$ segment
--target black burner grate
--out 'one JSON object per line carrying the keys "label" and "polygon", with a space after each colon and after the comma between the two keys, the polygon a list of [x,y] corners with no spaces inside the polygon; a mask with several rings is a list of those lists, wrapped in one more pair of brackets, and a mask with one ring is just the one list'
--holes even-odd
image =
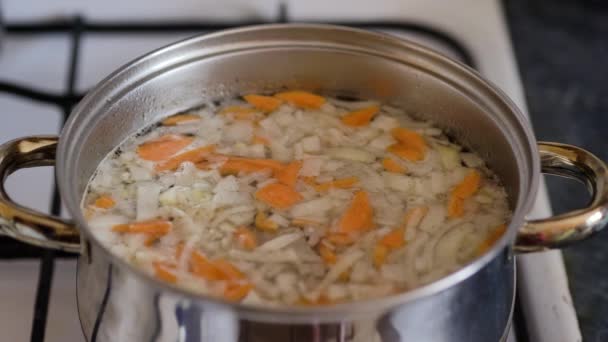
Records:
{"label": "black burner grate", "polygon": [[[70,37],[70,50],[68,74],[66,88],[63,93],[55,93],[0,80],[0,92],[22,98],[28,101],[38,102],[59,108],[63,115],[62,122],[65,122],[73,107],[84,95],[76,92],[75,87],[79,62],[81,37],[86,33],[105,34],[149,34],[190,32],[194,33],[208,32],[237,27],[270,23],[259,21],[221,22],[205,21],[157,21],[135,22],[90,21],[79,17],[49,21],[8,23],[4,26],[6,34],[12,36],[58,34]],[[39,258],[41,262],[30,342],[44,342],[49,300],[54,268],[54,258],[70,256],[69,254],[47,251],[6,238],[0,237],[0,259],[19,258]],[[475,61],[465,46],[449,34],[428,26],[411,22],[379,21],[323,21],[327,23],[376,30],[394,30],[412,32],[432,38],[443,43],[459,55],[460,59],[470,66],[475,67]],[[55,184],[50,212],[56,216],[61,213],[60,196]],[[276,22],[288,22],[287,7],[282,5]]]}

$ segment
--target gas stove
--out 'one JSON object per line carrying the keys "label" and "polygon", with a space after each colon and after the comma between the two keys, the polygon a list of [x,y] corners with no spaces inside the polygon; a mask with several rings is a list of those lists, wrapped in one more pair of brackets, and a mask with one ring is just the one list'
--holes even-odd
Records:
{"label": "gas stove", "polygon": [[[5,28],[0,55],[0,103],[4,119],[0,129],[0,142],[30,134],[57,134],[71,109],[88,90],[112,71],[136,57],[161,46],[189,36],[240,26],[276,22],[318,22],[344,25],[380,31],[416,41],[473,67],[505,91],[524,112],[526,108],[521,85],[500,2],[465,0],[443,2],[382,0],[372,3],[360,0],[326,2],[317,0],[253,3],[235,0],[218,7],[210,1],[129,1],[129,7],[117,0],[100,3],[82,3],[65,0],[33,4],[22,1],[4,1]],[[75,261],[72,256],[37,249],[0,237],[0,328],[6,341],[85,341],[79,326],[75,292]],[[580,341],[581,337],[567,284],[567,278],[559,251],[519,257],[517,261],[518,289],[514,319],[509,341],[558,342]],[[53,169],[43,168],[20,172],[10,177],[7,186],[8,192],[15,200],[37,209],[68,217],[53,184]],[[543,185],[530,218],[550,215],[550,206]],[[79,15],[65,15],[65,11]]]}

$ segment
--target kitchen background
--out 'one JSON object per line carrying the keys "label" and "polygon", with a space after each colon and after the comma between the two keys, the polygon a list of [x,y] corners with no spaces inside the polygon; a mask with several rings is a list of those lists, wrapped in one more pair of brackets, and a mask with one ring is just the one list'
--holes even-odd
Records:
{"label": "kitchen background", "polygon": [[[528,106],[528,111],[539,140],[561,141],[586,148],[608,161],[607,137],[604,130],[608,125],[608,97],[604,93],[608,79],[608,5],[605,1],[576,0],[486,0],[502,6],[511,35]],[[608,284],[608,273],[605,269],[608,262],[608,231],[597,237],[565,250],[564,254],[571,292],[584,341],[608,341]],[[17,49],[40,63],[48,63],[49,68],[42,68],[46,78],[56,80],[53,84],[35,84],[42,89],[63,89],[66,79],[69,41],[57,35],[49,38],[55,41],[42,50],[29,51],[26,44],[0,40],[0,81],[20,81],[21,77],[34,79],[39,69],[11,70],[2,58]],[[5,0],[0,4],[5,24],[23,20],[44,20],[59,16],[69,17],[79,13],[83,5],[78,0],[58,0],[54,5],[32,0]],[[582,206],[588,198],[580,186],[564,180],[548,179],[548,186],[553,208],[556,213]],[[9,137],[16,137],[27,133],[54,132],[56,127],[47,128],[46,123],[26,115],[39,104],[27,104],[20,107],[21,111],[8,113],[0,110],[2,120],[19,121],[18,125],[10,126]],[[82,79],[100,79],[107,72],[105,67],[96,68],[95,62],[104,65],[103,57],[121,46],[102,40],[97,42],[104,50],[99,57],[86,50],[92,40],[84,40],[83,62],[89,64],[79,72]],[[215,13],[224,18],[238,12],[238,17],[256,17],[257,13],[274,13],[277,7],[277,1],[256,1],[254,6],[242,6],[226,0]],[[101,18],[110,20],[112,15],[121,20],[132,18],[139,20],[140,7],[124,4],[120,10],[107,9],[107,2],[88,3],[87,20],[93,12]],[[147,18],[178,19],[185,11],[171,2],[147,1]],[[32,203],[42,208],[51,195],[47,177],[52,169],[25,172],[17,177],[26,178],[40,188],[40,203]],[[14,244],[0,248],[0,257],[9,258],[13,255],[40,257],[46,253],[23,245]],[[32,283],[22,285],[33,290],[22,293],[33,298],[20,298],[15,301],[24,306],[40,305],[44,298],[35,298],[37,279],[32,279]],[[190,0],[179,2],[184,6],[201,9],[195,18],[206,18],[205,9],[211,2]],[[74,282],[73,274],[58,266],[54,276],[56,282]],[[60,324],[61,317],[77,318],[73,313],[54,310],[48,324]],[[131,38],[128,44],[141,46],[142,53],[152,48],[145,39]],[[0,270],[0,289],[13,281],[12,274]],[[373,6],[381,6],[383,0],[375,0],[369,14],[371,18],[378,18]],[[33,324],[46,318],[36,316],[40,311],[29,310]],[[92,84],[76,83],[76,92],[88,89]],[[32,331],[31,341],[41,341],[36,335],[44,335],[44,323],[42,332]],[[11,315],[5,311],[4,302],[0,302],[0,317]],[[365,11],[359,11],[357,19],[367,20]],[[461,6],[459,16],[473,9]],[[56,126],[60,123],[61,115],[50,113],[56,117]],[[470,6],[477,1],[462,1]],[[15,197],[19,198],[18,189],[13,189]],[[53,268],[48,262],[40,267]],[[176,39],[167,36],[166,43]],[[485,20],[480,16],[469,20]],[[71,102],[67,101],[64,107],[68,108]],[[12,37],[10,30],[5,37]],[[75,295],[66,292],[67,297]]]}
{"label": "kitchen background", "polygon": [[[608,160],[608,89],[606,85],[608,79],[608,1],[534,0],[511,0],[504,3],[516,55],[525,91],[528,110],[538,140],[558,141],[580,146],[594,152],[604,160]],[[608,273],[608,232],[604,231],[595,238],[563,250],[571,290],[584,341],[597,342],[608,341]],[[587,194],[579,185],[569,181],[546,177],[554,214],[582,206],[588,199]]]}

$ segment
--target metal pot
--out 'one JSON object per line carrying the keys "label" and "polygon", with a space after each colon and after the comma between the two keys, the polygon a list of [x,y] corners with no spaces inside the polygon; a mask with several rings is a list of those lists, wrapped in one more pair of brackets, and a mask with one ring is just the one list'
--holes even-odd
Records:
{"label": "metal pot", "polygon": [[[56,165],[60,192],[74,220],[69,221],[39,213],[14,203],[0,186],[0,231],[19,240],[36,245],[79,253],[77,284],[79,314],[85,336],[90,341],[202,341],[206,342],[259,341],[441,341],[487,342],[504,340],[513,306],[514,280],[513,252],[527,252],[559,247],[589,236],[603,227],[608,219],[608,172],[605,164],[587,151],[572,146],[554,143],[536,143],[530,125],[505,95],[470,69],[413,43],[365,31],[322,25],[269,25],[232,30],[189,39],[155,51],[125,66],[104,80],[84,98],[72,114],[60,138],[53,136],[24,137],[0,146],[0,180],[19,168],[47,165]],[[220,300],[197,296],[158,281],[110,254],[91,233],[79,207],[86,185],[102,158],[130,134],[160,117],[198,105],[203,100],[249,93],[272,92],[286,88],[307,89],[325,94],[377,99],[403,108],[413,115],[434,121],[464,144],[480,153],[504,181],[514,213],[507,232],[491,250],[459,271],[423,287],[387,298],[315,308],[260,308],[227,303]],[[594,197],[585,209],[542,220],[526,220],[537,191],[541,172],[577,179],[585,183]]]}

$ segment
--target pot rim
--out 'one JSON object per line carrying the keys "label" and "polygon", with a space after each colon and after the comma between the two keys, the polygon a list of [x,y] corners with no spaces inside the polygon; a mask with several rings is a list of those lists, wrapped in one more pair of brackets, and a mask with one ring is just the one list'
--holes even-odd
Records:
{"label": "pot rim", "polygon": [[[260,320],[318,321],[334,321],[350,317],[380,313],[391,308],[431,296],[458,284],[473,275],[491,261],[505,248],[510,248],[519,228],[523,225],[526,215],[532,207],[539,184],[540,170],[540,162],[533,132],[527,120],[511,100],[496,86],[483,78],[473,69],[416,43],[386,34],[332,25],[314,24],[266,24],[228,30],[196,36],[179,41],[150,52],[122,66],[96,85],[74,109],[61,133],[57,150],[57,159],[56,163],[59,189],[83,237],[98,246],[110,263],[127,270],[139,280],[147,282],[157,290],[165,291],[184,298],[220,309],[233,310],[244,316],[250,316]],[[490,250],[460,269],[438,280],[415,289],[384,297],[338,304],[330,306],[300,307],[293,306],[271,307],[263,307],[232,303],[208,296],[203,296],[158,280],[116,256],[105,247],[90,231],[81,211],[79,198],[81,194],[76,193],[73,183],[68,175],[76,175],[66,163],[75,144],[71,144],[66,136],[77,135],[83,128],[79,118],[89,111],[89,107],[101,101],[103,96],[117,79],[139,65],[151,63],[161,56],[179,49],[209,41],[241,35],[264,30],[273,31],[289,30],[312,31],[330,31],[358,36],[365,39],[415,54],[432,63],[438,63],[466,78],[466,84],[484,92],[484,96],[491,97],[495,103],[505,108],[525,137],[521,141],[527,151],[515,151],[518,156],[527,152],[529,172],[520,182],[518,196],[511,221],[506,232]],[[229,47],[224,46],[224,50],[215,50],[208,55],[215,56],[235,51],[234,40],[227,39]],[[282,43],[284,47],[295,46],[302,47],[297,41],[289,41],[278,35],[273,37],[275,43]],[[368,52],[370,56],[397,59],[396,57]],[[325,38],[322,34],[317,38],[321,43]],[[350,46],[356,51],[361,46]],[[328,39],[326,43],[334,43]]]}

